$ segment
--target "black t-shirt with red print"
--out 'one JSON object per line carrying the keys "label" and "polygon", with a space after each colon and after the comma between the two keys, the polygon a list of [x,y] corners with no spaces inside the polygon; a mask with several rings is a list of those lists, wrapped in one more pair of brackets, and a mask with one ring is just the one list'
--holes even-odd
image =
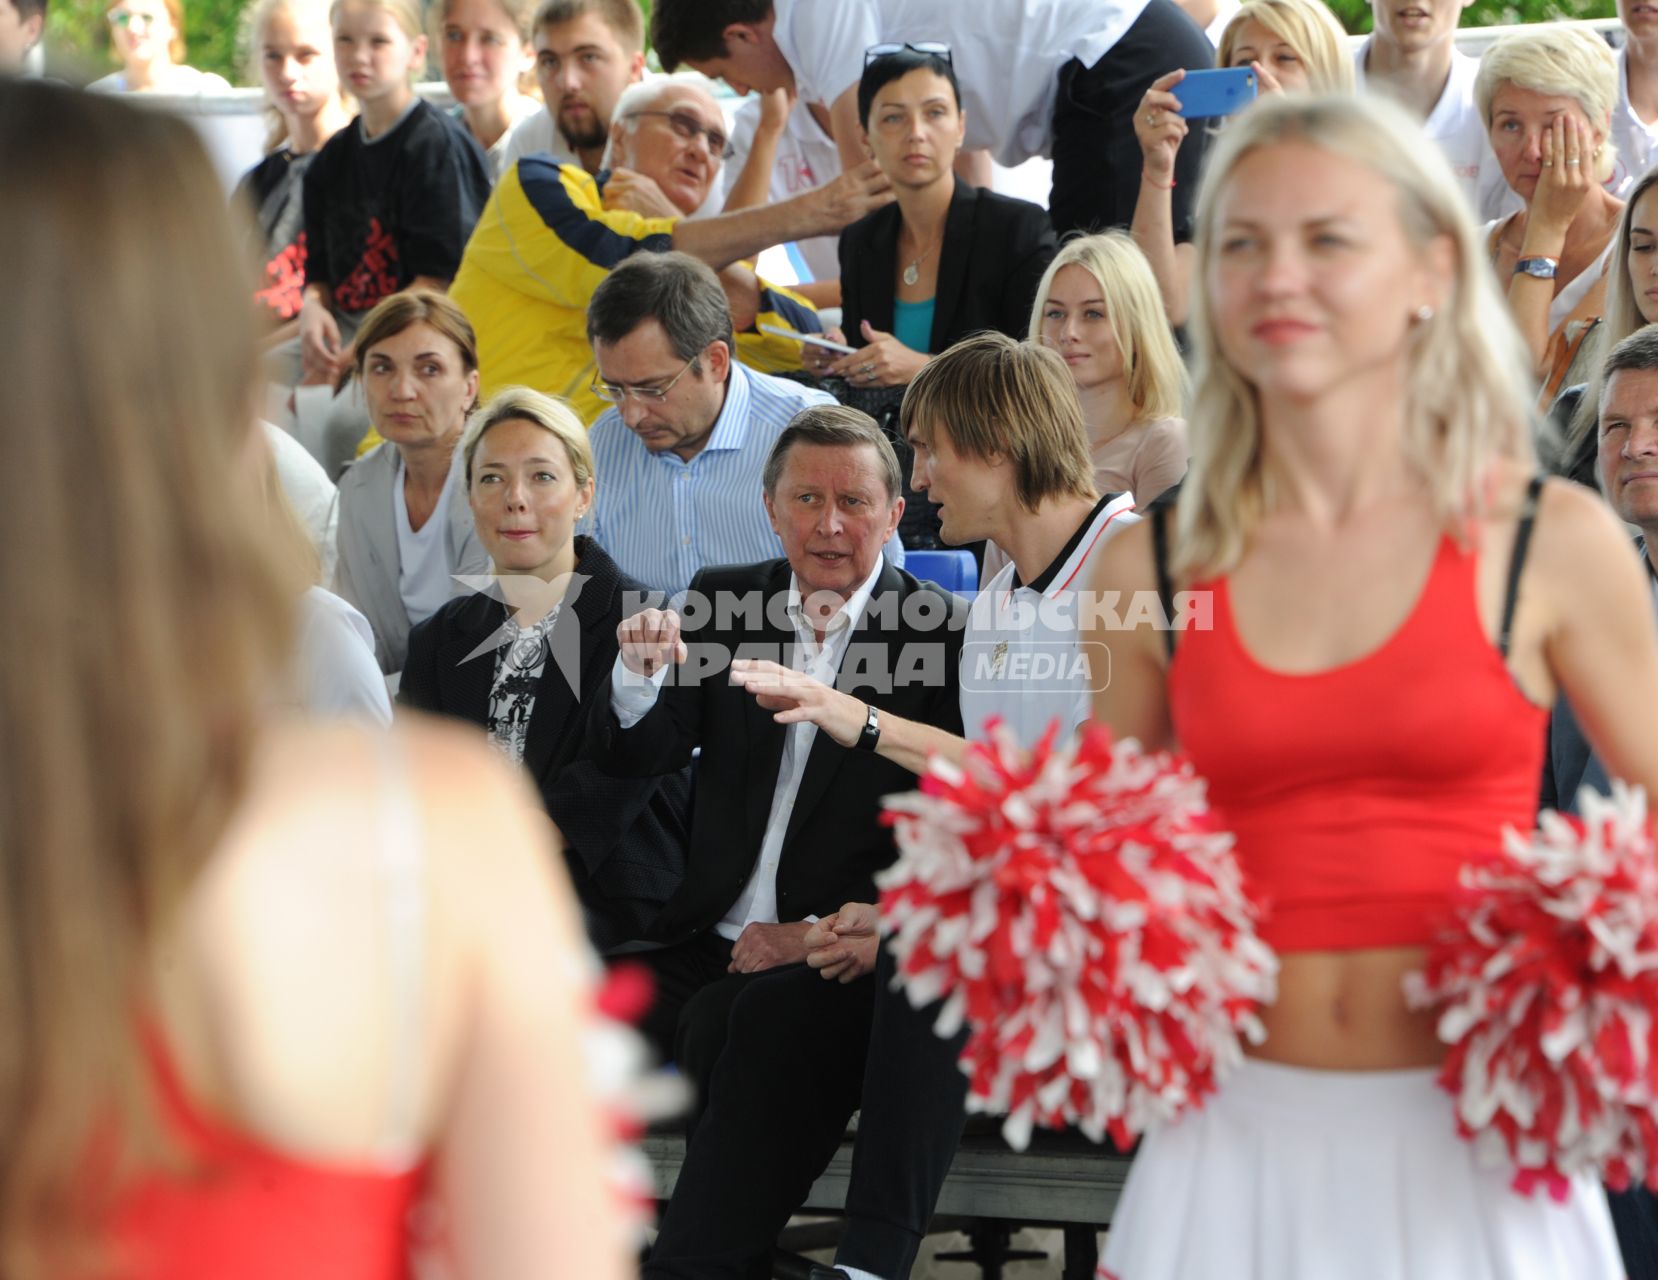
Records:
{"label": "black t-shirt with red print", "polygon": [[329,284],[337,311],[359,315],[421,275],[452,279],[477,218],[491,193],[485,156],[465,128],[418,98],[395,126],[373,140],[364,140],[359,119],[337,132],[317,154],[303,182],[305,283]]}

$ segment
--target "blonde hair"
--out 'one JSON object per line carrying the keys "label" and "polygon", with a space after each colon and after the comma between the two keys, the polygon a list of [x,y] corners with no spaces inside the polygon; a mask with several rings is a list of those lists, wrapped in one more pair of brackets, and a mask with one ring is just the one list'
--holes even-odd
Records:
{"label": "blonde hair", "polygon": [[420,0],[332,0],[328,13],[331,24],[336,23],[341,10],[348,5],[369,9],[380,9],[391,14],[399,27],[411,41],[418,39],[424,35]]}
{"label": "blonde hair", "polygon": [[1322,0],[1247,0],[1226,25],[1217,51],[1216,66],[1230,67],[1243,24],[1253,20],[1290,46],[1301,58],[1306,67],[1310,91],[1317,93],[1353,92],[1355,84],[1352,55],[1348,52],[1346,30]]}
{"label": "blonde hair", "polygon": [[[331,8],[328,0],[258,0],[243,11],[240,23],[239,41],[242,51],[244,74],[250,83],[259,84],[263,82],[261,41],[266,24],[279,13],[287,13],[297,25],[308,28],[313,25],[325,29],[331,28]],[[273,152],[287,140],[287,125],[281,113],[268,100],[265,104],[265,113],[269,129],[264,146],[266,153]],[[354,112],[354,100],[339,83],[334,97],[349,115]],[[331,41],[320,50],[320,55],[333,63]]]}
{"label": "blonde hair", "polygon": [[1492,127],[1493,96],[1504,83],[1540,94],[1571,97],[1579,103],[1592,127],[1604,134],[1596,157],[1595,180],[1605,182],[1614,170],[1616,151],[1610,135],[1610,118],[1618,97],[1617,59],[1605,41],[1585,25],[1555,21],[1516,29],[1495,41],[1482,55],[1475,85],[1476,104],[1488,133]]}
{"label": "blonde hair", "polygon": [[579,417],[566,401],[525,387],[513,386],[502,389],[474,414],[461,439],[465,483],[471,487],[474,459],[486,433],[505,422],[523,420],[552,434],[564,448],[576,486],[583,487],[594,475],[593,454],[586,430]]}
{"label": "blonde hair", "polygon": [[[1434,507],[1447,532],[1463,538],[1466,518],[1480,510],[1483,480],[1494,459],[1509,458],[1531,463],[1531,418],[1524,351],[1493,279],[1463,195],[1438,147],[1423,146],[1419,124],[1390,102],[1372,95],[1294,96],[1263,102],[1230,122],[1210,156],[1197,206],[1197,279],[1207,280],[1216,254],[1221,205],[1239,163],[1258,149],[1300,142],[1363,165],[1393,185],[1405,239],[1421,252],[1439,238],[1450,240],[1454,264],[1445,302],[1435,314],[1413,325],[1404,386],[1404,450],[1430,492]],[[1190,324],[1196,355],[1196,394],[1188,425],[1191,459],[1179,509],[1180,548],[1176,560],[1182,571],[1202,577],[1222,573],[1236,565],[1267,504],[1263,472],[1262,430],[1256,391],[1246,371],[1231,365],[1219,347],[1212,289],[1198,288]]]}
{"label": "blonde hair", "polygon": [[1098,498],[1086,428],[1070,371],[1056,352],[990,330],[965,338],[925,364],[907,388],[900,409],[901,431],[930,445],[936,431],[943,430],[958,453],[985,461],[995,454],[1007,459],[1012,467],[1016,495],[1022,507],[1033,512],[1049,497]]}
{"label": "blonde hair", "polygon": [[[140,1034],[157,939],[222,837],[247,782],[256,731],[291,640],[295,585],[274,560],[244,476],[258,380],[250,262],[243,255],[214,170],[190,126],[168,115],[26,79],[0,82],[1,242],[9,246],[7,307],[19,320],[0,347],[0,421],[40,427],[8,433],[8,465],[0,471],[0,590],[9,614],[0,634],[0,719],[14,728],[0,747],[0,1149],[0,1273],[10,1280],[84,1274],[125,1174],[169,1161]],[[89,1186],[88,1155],[120,1137],[113,1180]],[[153,193],[142,220],[129,215],[131,191]]]}
{"label": "blonde hair", "polygon": [[1604,384],[1604,365],[1607,355],[1623,340],[1648,325],[1637,304],[1629,266],[1635,206],[1641,197],[1658,185],[1658,167],[1643,175],[1630,190],[1620,215],[1609,266],[1602,317],[1590,339],[1589,378],[1567,430],[1558,461],[1563,466],[1576,457],[1588,437],[1597,431],[1599,404]]}
{"label": "blonde hair", "polygon": [[1063,245],[1041,279],[1032,308],[1029,333],[1031,341],[1040,343],[1043,317],[1055,276],[1068,265],[1084,269],[1099,284],[1107,316],[1122,356],[1124,380],[1137,423],[1180,416],[1187,387],[1185,368],[1172,336],[1156,280],[1145,257],[1130,236],[1120,230],[1070,239]]}

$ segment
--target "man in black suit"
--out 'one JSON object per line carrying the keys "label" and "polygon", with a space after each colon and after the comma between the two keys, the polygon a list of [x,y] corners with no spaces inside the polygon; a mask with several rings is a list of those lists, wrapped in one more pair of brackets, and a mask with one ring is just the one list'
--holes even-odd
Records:
{"label": "man in black suit", "polygon": [[[1658,563],[1653,559],[1658,530],[1658,326],[1647,326],[1619,343],[1608,355],[1603,370],[1597,439],[1596,474],[1601,492],[1620,519],[1643,530],[1637,545],[1655,604],[1658,608]],[[1604,794],[1609,790],[1609,772],[1591,746],[1564,695],[1559,697],[1551,719],[1539,807],[1576,812],[1579,789],[1586,786]],[[1608,1195],[1627,1275],[1633,1280],[1658,1280],[1658,1201],[1643,1187]]]}
{"label": "man in black suit", "polygon": [[[955,598],[885,563],[881,549],[902,516],[901,475],[891,444],[869,417],[837,404],[802,410],[778,438],[763,473],[764,502],[787,559],[746,566],[704,569],[692,582],[683,614],[648,609],[622,623],[611,698],[592,709],[590,746],[600,767],[621,775],[651,775],[682,767],[700,746],[685,880],[658,917],[651,936],[669,945],[647,957],[657,977],[657,999],[644,1030],[695,1082],[705,1081],[724,1043],[726,1013],[738,990],[755,974],[805,961],[805,935],[816,918],[874,894],[873,876],[896,856],[891,833],[878,822],[882,796],[914,787],[913,775],[873,751],[883,711],[960,733],[957,674],[962,621]],[[728,681],[729,662],[738,656],[767,658],[811,672],[866,703],[868,750],[846,751],[786,713],[782,718]]]}

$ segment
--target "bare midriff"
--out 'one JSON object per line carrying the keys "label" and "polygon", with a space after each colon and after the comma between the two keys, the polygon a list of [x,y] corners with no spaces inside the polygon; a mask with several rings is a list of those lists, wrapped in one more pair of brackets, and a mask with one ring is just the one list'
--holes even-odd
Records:
{"label": "bare midriff", "polygon": [[1344,951],[1304,951],[1281,955],[1277,1000],[1260,1013],[1268,1035],[1263,1044],[1246,1048],[1250,1056],[1283,1064],[1325,1070],[1385,1070],[1438,1065],[1446,1050],[1435,1034],[1433,1014],[1409,1010],[1401,988],[1405,974],[1422,966],[1424,948],[1415,946]]}

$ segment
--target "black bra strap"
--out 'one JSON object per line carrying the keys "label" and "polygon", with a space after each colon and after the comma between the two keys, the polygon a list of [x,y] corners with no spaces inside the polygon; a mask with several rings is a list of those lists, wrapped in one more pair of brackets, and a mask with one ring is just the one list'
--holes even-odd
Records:
{"label": "black bra strap", "polygon": [[1506,660],[1510,648],[1512,624],[1517,602],[1520,579],[1526,559],[1544,479],[1541,474],[1532,476],[1527,488],[1516,529],[1507,582],[1497,646],[1501,656]]}
{"label": "black bra strap", "polygon": [[1166,623],[1164,634],[1165,645],[1168,655],[1172,658],[1175,647],[1173,585],[1169,565],[1167,519],[1169,507],[1155,507],[1150,513],[1157,587]]}

